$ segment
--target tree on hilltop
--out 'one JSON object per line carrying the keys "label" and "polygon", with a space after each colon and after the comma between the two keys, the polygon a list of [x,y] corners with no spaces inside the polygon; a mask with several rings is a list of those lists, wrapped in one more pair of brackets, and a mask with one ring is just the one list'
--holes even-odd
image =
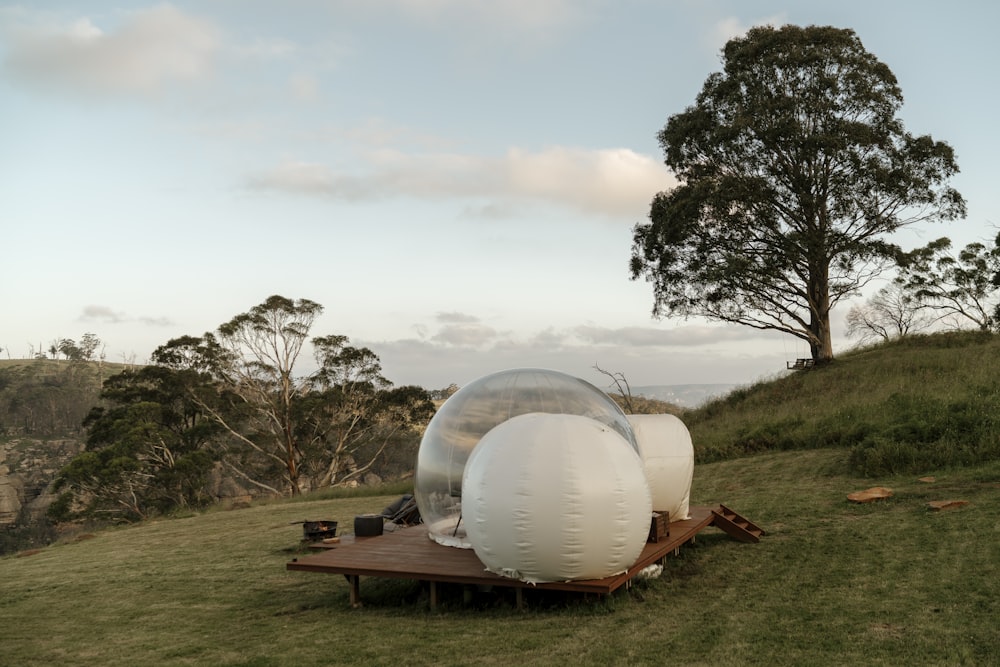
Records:
{"label": "tree on hilltop", "polygon": [[857,338],[860,343],[881,341],[886,342],[925,329],[932,323],[932,319],[924,314],[917,299],[905,290],[898,281],[894,281],[881,289],[864,304],[853,306],[846,315],[847,333],[848,338]]}
{"label": "tree on hilltop", "polygon": [[842,299],[855,293],[892,261],[897,250],[883,237],[911,223],[964,218],[965,201],[946,181],[959,170],[951,147],[928,136],[911,136],[896,115],[904,99],[891,69],[870,54],[853,31],[828,27],[758,27],[726,44],[723,51],[723,71],[709,75],[693,106],[671,117],[658,136],[667,163],[680,185],[653,197],[648,222],[634,226],[630,277],[647,279],[654,287],[654,315],[696,316],[787,333],[807,342],[817,364],[833,360],[830,311]]}
{"label": "tree on hilltop", "polygon": [[921,308],[935,313],[935,319],[956,318],[958,322],[972,323],[981,331],[996,330],[1000,325],[1000,302],[997,298],[997,292],[1000,287],[1000,233],[991,243],[974,242],[968,244],[956,255],[951,252],[951,240],[945,236],[897,257],[897,262],[900,273],[896,282]]}

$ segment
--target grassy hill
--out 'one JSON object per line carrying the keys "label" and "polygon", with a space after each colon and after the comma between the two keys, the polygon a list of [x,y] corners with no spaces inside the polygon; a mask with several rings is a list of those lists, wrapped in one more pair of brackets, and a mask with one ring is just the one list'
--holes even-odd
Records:
{"label": "grassy hill", "polygon": [[847,448],[850,468],[859,473],[874,475],[980,463],[1000,457],[1000,336],[975,332],[952,332],[912,337],[844,354],[828,367],[791,374],[778,380],[738,389],[726,397],[683,415],[692,433],[700,462],[720,460],[762,451],[817,448],[834,446]]}
{"label": "grassy hill", "polygon": [[[994,591],[1000,562],[1000,509],[995,501],[1000,482],[1000,464],[939,473],[934,483],[923,483],[909,475],[869,479],[844,474],[844,450],[819,449],[807,452],[781,452],[696,467],[693,501],[699,505],[725,501],[769,531],[758,545],[739,544],[712,528],[670,560],[661,578],[637,584],[602,601],[527,591],[527,612],[518,612],[508,594],[477,592],[467,604],[459,587],[445,588],[437,612],[428,610],[426,595],[417,583],[365,578],[361,584],[366,607],[351,610],[343,577],[287,571],[284,564],[297,554],[301,519],[333,519],[349,526],[355,514],[379,510],[395,496],[271,503],[234,511],[220,510],[84,535],[27,556],[0,558],[0,620],[6,665],[253,665],[626,664],[740,665],[866,664],[871,665],[990,664],[1000,652],[1000,637],[993,627],[1000,605]],[[895,497],[870,506],[848,503],[846,494],[875,483],[893,488]],[[956,498],[970,502],[960,509],[932,513],[927,501]]]}
{"label": "grassy hill", "polygon": [[[350,609],[344,578],[285,570],[285,563],[299,553],[300,520],[331,519],[349,527],[355,514],[380,510],[399,494],[259,503],[233,512],[219,509],[73,537],[41,550],[0,559],[0,617],[3,663],[23,665],[300,665],[579,664],[792,665],[815,664],[924,665],[993,664],[1000,650],[995,624],[1000,605],[994,590],[1000,567],[1000,457],[994,456],[998,342],[990,336],[950,333],[847,354],[830,367],[739,390],[723,400],[685,414],[698,449],[692,503],[726,503],[768,530],[760,545],[743,545],[711,528],[669,561],[663,576],[599,600],[527,591],[528,612],[518,612],[508,593],[476,591],[467,602],[460,588],[445,588],[437,613],[428,610],[426,593],[415,582],[363,579],[364,609]],[[893,498],[868,505],[851,504],[846,494],[876,485],[893,488]],[[928,508],[933,500],[965,500],[969,504],[939,513]],[[897,463],[876,474],[869,450]]]}

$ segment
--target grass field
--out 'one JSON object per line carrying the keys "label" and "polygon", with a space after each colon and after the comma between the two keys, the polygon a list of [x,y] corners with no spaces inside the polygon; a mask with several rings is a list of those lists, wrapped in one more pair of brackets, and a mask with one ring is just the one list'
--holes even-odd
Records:
{"label": "grass field", "polygon": [[[33,554],[0,558],[0,663],[12,665],[464,665],[468,664],[685,665],[989,665],[1000,657],[1000,637],[995,628],[1000,606],[996,593],[1000,563],[1000,463],[922,473],[936,476],[935,483],[920,483],[914,475],[879,478],[846,477],[846,449],[771,453],[697,466],[693,494],[694,504],[727,503],[769,531],[760,544],[746,546],[711,528],[669,562],[663,576],[601,600],[528,590],[526,612],[515,610],[512,594],[476,592],[469,601],[460,588],[445,588],[437,611],[429,611],[426,595],[415,582],[369,579],[362,581],[364,608],[350,609],[347,582],[340,576],[286,571],[284,564],[298,553],[301,527],[292,523],[306,519],[334,519],[349,527],[354,514],[381,510],[395,495],[268,503],[231,511],[220,510],[81,535]],[[847,502],[847,493],[876,485],[892,487],[895,497],[867,506]],[[927,502],[959,498],[971,504],[954,510],[930,512]]]}

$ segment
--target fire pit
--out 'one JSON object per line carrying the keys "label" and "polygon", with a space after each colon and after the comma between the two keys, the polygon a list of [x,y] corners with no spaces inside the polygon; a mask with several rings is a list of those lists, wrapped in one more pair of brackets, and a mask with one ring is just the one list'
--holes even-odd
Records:
{"label": "fire pit", "polygon": [[334,537],[336,536],[338,522],[334,521],[303,521],[303,539],[307,541],[312,541]]}

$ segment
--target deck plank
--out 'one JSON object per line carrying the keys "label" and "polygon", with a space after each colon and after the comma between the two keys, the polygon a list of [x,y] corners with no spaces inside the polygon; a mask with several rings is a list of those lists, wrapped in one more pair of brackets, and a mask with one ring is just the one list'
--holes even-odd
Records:
{"label": "deck plank", "polygon": [[422,581],[570,591],[586,593],[609,594],[627,583],[642,569],[661,560],[694,538],[697,533],[712,524],[713,515],[711,507],[691,507],[690,519],[669,523],[669,536],[658,542],[647,542],[637,561],[627,572],[607,578],[532,584],[487,572],[473,550],[442,546],[428,538],[426,526],[421,525],[405,528],[376,537],[364,538],[342,537],[341,542],[318,553],[294,559],[285,565],[288,570],[359,576],[413,579]]}

